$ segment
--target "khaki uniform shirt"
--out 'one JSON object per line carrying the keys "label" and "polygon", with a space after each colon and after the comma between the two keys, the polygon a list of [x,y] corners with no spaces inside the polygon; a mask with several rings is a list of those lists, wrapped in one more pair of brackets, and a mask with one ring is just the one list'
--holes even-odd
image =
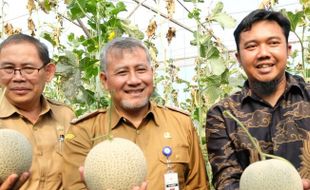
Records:
{"label": "khaki uniform shirt", "polygon": [[21,190],[58,190],[63,189],[61,180],[62,160],[62,146],[63,142],[59,139],[64,136],[64,134],[68,127],[74,115],[73,111],[69,107],[47,100],[42,95],[42,109],[39,120],[34,125],[29,121],[11,104],[4,98],[0,106],[0,127],[13,129],[18,131],[25,135],[31,143],[33,147],[33,156],[32,165],[30,170],[31,176],[22,187]]}
{"label": "khaki uniform shirt", "polygon": [[[126,138],[136,143],[143,150],[147,163],[147,172],[148,189],[153,190],[164,190],[164,175],[167,171],[167,159],[162,153],[163,146],[170,146],[173,152],[169,159],[172,161],[172,170],[178,173],[180,190],[208,190],[206,173],[204,160],[202,155],[198,138],[189,116],[183,113],[167,108],[159,107],[152,103],[149,112],[147,113],[140,126],[136,128],[132,125],[130,121],[118,114],[114,107],[111,111],[111,120],[112,136],[117,137]],[[78,168],[84,164],[85,157],[92,147],[104,139],[92,141],[93,138],[100,137],[108,133],[109,127],[109,111],[99,110],[74,122],[74,125],[70,127],[65,139],[64,154],[64,188],[67,190],[75,190],[86,189],[85,184],[81,181]]]}

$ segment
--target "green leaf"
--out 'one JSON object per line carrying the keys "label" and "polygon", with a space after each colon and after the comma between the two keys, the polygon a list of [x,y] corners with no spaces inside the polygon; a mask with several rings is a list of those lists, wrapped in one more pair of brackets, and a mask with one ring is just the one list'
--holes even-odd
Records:
{"label": "green leaf", "polygon": [[193,19],[191,18],[198,20],[199,20],[199,18],[201,10],[197,8],[195,8],[190,12],[188,14],[188,18]]}
{"label": "green leaf", "polygon": [[199,47],[200,55],[201,57],[205,58],[206,56],[206,47],[204,45],[200,45]]}
{"label": "green leaf", "polygon": [[44,8],[46,12],[48,12],[52,9],[51,8],[49,0],[45,0],[44,3]]}
{"label": "green leaf", "polygon": [[208,102],[216,102],[216,101],[220,96],[221,89],[220,91],[219,88],[216,86],[210,86],[204,91],[206,95],[208,98]]}
{"label": "green leaf", "polygon": [[213,44],[209,43],[204,46],[208,47],[206,51],[206,56],[204,56],[208,59],[214,58],[218,58],[220,53],[216,46],[212,46],[212,45]]}
{"label": "green leaf", "polygon": [[56,43],[51,36],[50,33],[44,32],[42,36],[45,40],[49,41],[53,46],[56,46]]}
{"label": "green leaf", "polygon": [[235,26],[236,22],[236,20],[232,17],[226,13],[222,12],[223,13],[219,13],[214,16],[213,19],[219,23],[223,29],[226,28],[233,28]]}
{"label": "green leaf", "polygon": [[211,73],[213,73],[215,75],[221,75],[226,69],[225,62],[222,58],[219,58],[215,59],[211,59],[207,62],[210,64],[211,68]]}
{"label": "green leaf", "polygon": [[295,13],[289,12],[286,13],[286,14],[289,20],[290,20],[291,26],[291,31],[295,32],[297,27],[297,26],[301,24],[303,20],[304,12],[302,11],[300,11]]}
{"label": "green leaf", "polygon": [[300,2],[305,8],[309,8],[310,6],[310,0],[300,0]]}
{"label": "green leaf", "polygon": [[83,11],[80,9],[83,8],[83,10],[86,6],[86,1],[84,0],[74,0],[68,7],[70,13],[70,17],[74,20],[76,19],[83,18],[85,15]]}
{"label": "green leaf", "polygon": [[118,2],[115,6],[115,7],[110,13],[114,15],[118,15],[119,13],[127,10],[125,4],[122,2]]}
{"label": "green leaf", "polygon": [[121,25],[122,29],[126,32],[125,33],[129,34],[129,36],[131,36],[141,40],[144,38],[144,33],[139,30],[138,26],[131,24],[132,23],[128,20],[119,22],[121,23]]}
{"label": "green leaf", "polygon": [[216,15],[222,12],[224,6],[223,2],[218,2],[215,7],[212,11],[212,15]]}

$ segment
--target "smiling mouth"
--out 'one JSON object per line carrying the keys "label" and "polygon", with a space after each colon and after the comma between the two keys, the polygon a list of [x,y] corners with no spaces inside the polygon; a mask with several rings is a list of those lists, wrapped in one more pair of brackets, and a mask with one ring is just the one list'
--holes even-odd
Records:
{"label": "smiling mouth", "polygon": [[262,65],[258,65],[256,68],[260,69],[261,68],[267,68],[272,67],[275,65],[273,64],[260,64]]}
{"label": "smiling mouth", "polygon": [[129,94],[139,94],[143,92],[143,89],[139,89],[141,90],[126,90],[125,92]]}

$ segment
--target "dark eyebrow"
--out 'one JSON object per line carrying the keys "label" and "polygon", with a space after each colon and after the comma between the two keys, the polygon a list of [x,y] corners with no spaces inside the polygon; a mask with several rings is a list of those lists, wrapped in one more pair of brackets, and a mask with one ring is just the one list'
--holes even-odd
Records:
{"label": "dark eyebrow", "polygon": [[[267,40],[268,41],[274,39],[280,40],[281,38],[277,36],[270,36],[272,37],[268,37]],[[250,43],[255,43],[258,41],[254,39],[253,40],[247,41],[243,44],[246,45]]]}
{"label": "dark eyebrow", "polygon": [[[15,67],[15,64],[11,62],[1,62],[3,63],[0,62],[1,65],[4,66],[11,66]],[[36,67],[31,63],[23,63],[22,62],[21,67]]]}
{"label": "dark eyebrow", "polygon": [[0,62],[1,65],[6,66],[14,66],[14,64],[10,62]]}

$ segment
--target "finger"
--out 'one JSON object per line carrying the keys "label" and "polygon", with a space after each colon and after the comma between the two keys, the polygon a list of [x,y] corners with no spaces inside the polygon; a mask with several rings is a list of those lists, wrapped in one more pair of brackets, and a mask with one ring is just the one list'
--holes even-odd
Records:
{"label": "finger", "polygon": [[11,174],[1,185],[0,190],[7,190],[11,189],[14,185],[18,178],[18,175],[16,174]]}
{"label": "finger", "polygon": [[84,168],[85,167],[81,166],[79,168],[80,177],[83,182],[84,180]]}
{"label": "finger", "polygon": [[147,182],[143,182],[140,187],[136,186],[133,187],[132,190],[146,190],[147,188]]}
{"label": "finger", "polygon": [[147,182],[143,182],[140,189],[142,190],[146,190],[147,188]]}
{"label": "finger", "polygon": [[25,183],[28,178],[29,178],[30,174],[29,172],[23,172],[16,183],[13,188],[13,190],[17,190],[18,189]]}

